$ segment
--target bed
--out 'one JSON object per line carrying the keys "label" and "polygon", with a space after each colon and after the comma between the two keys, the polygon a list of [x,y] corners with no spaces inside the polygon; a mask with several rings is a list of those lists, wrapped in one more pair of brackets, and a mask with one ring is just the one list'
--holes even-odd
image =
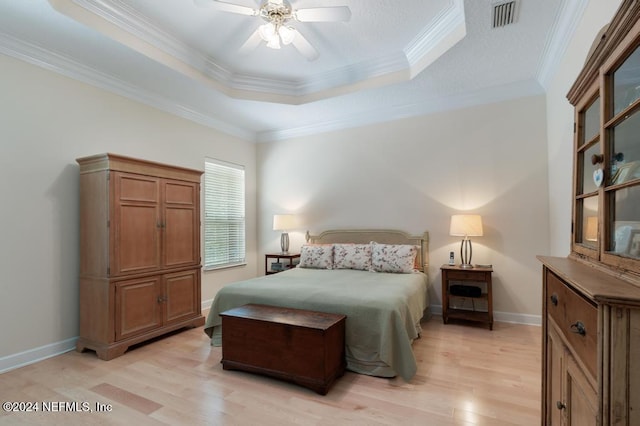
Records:
{"label": "bed", "polygon": [[[315,236],[307,234],[308,244],[303,245],[299,267],[278,273],[229,284],[218,292],[213,302],[205,324],[205,330],[213,346],[220,346],[222,333],[220,313],[249,303],[254,303],[342,314],[346,315],[345,346],[347,369],[358,373],[382,377],[399,376],[408,381],[416,374],[417,366],[411,345],[421,332],[420,321],[428,312],[428,278],[426,272],[427,261],[428,233],[417,237],[395,230],[331,230]],[[406,264],[413,253],[411,264]],[[331,260],[327,256],[327,252],[331,252]]]}

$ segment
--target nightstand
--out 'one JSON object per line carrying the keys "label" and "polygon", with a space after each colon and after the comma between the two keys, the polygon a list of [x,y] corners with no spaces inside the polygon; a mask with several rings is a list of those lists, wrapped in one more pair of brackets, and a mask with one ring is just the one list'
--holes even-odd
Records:
{"label": "nightstand", "polygon": [[[265,254],[265,275],[274,274],[295,267],[294,259],[300,259],[300,254],[281,253],[277,254]],[[288,264],[282,264],[282,270],[276,270],[270,269],[269,259],[276,259],[275,262],[277,263],[281,263],[281,260],[288,260]]]}
{"label": "nightstand", "polygon": [[[446,265],[441,265],[442,283],[442,318],[446,325],[451,318],[485,323],[489,324],[489,329],[492,330],[493,322],[492,291],[492,275],[493,269],[489,267],[462,268],[457,265]],[[463,302],[471,301],[471,307],[465,306],[461,307],[451,302]],[[486,305],[486,310],[476,310],[476,305]]]}

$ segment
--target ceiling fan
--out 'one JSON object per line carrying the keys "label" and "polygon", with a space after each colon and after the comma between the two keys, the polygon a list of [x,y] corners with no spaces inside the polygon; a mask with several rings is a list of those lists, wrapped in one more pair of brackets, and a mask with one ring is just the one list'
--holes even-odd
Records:
{"label": "ceiling fan", "polygon": [[292,44],[300,53],[310,61],[317,59],[319,53],[296,29],[289,25],[291,21],[306,22],[322,22],[349,21],[351,17],[351,12],[348,6],[320,7],[315,8],[293,9],[290,3],[286,0],[264,0],[258,9],[232,3],[216,0],[193,0],[199,6],[212,6],[221,11],[250,16],[254,16],[262,18],[266,23],[258,27],[255,31],[240,48],[241,52],[245,52],[255,49],[264,41],[269,48],[280,49],[282,45]]}

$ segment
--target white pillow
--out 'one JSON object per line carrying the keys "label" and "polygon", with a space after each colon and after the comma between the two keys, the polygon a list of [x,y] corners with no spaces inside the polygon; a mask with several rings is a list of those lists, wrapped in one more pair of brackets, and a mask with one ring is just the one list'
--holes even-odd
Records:
{"label": "white pillow", "polygon": [[415,261],[418,250],[417,246],[411,245],[400,245],[380,244],[373,242],[371,243],[372,251],[372,269],[376,272],[410,273],[415,271]]}
{"label": "white pillow", "polygon": [[310,245],[303,245],[301,248],[301,253],[299,265],[300,268],[327,269],[332,269],[333,265],[333,244],[322,244],[314,245]]}
{"label": "white pillow", "polygon": [[349,269],[369,271],[371,270],[371,244],[334,244],[334,254],[333,269]]}

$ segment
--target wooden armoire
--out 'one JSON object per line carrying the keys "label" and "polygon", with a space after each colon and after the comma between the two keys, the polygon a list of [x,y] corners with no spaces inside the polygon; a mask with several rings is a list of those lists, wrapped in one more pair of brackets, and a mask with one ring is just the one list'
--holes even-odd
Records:
{"label": "wooden armoire", "polygon": [[101,359],[108,360],[123,354],[130,346],[177,329],[202,325],[205,319],[201,314],[200,213],[200,187],[201,171],[130,158],[108,153],[78,159],[80,174],[80,334],[76,346],[77,351],[94,350]]}
{"label": "wooden armoire", "polygon": [[566,257],[538,257],[543,265],[542,425],[624,425],[631,426],[640,425],[640,0],[623,0],[612,20],[598,35],[583,68],[566,97],[574,107],[572,229],[571,254]]}

